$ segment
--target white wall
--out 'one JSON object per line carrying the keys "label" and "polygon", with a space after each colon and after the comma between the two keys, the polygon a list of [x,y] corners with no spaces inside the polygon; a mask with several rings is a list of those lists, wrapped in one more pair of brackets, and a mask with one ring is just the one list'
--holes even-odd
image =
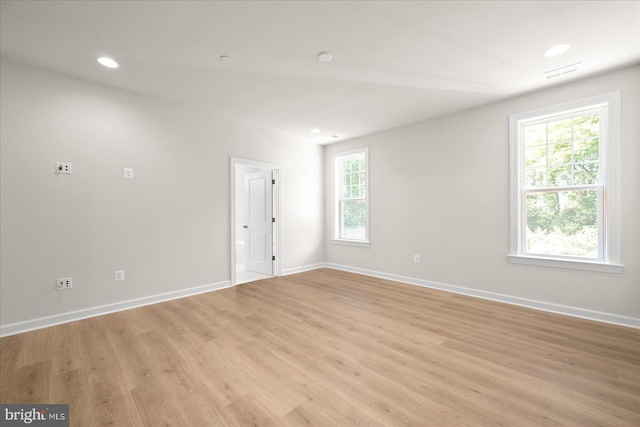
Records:
{"label": "white wall", "polygon": [[[443,117],[330,146],[325,151],[325,187],[331,189],[331,154],[368,145],[370,152],[370,248],[339,245],[329,242],[332,228],[331,191],[327,192],[325,224],[327,243],[326,262],[489,292],[636,318],[640,317],[640,281],[639,166],[640,162],[638,125],[639,118],[640,67],[636,66]],[[622,199],[622,261],[625,266],[622,274],[608,274],[513,264],[508,262],[509,238],[509,160],[508,119],[510,115],[613,91],[622,91],[622,163],[621,167]],[[413,265],[412,254],[420,254],[423,262]]]}
{"label": "white wall", "polygon": [[[0,321],[2,325],[229,280],[230,257],[229,156],[233,156],[280,164],[283,207],[283,270],[323,262],[323,148],[299,142],[255,128],[220,121],[205,112],[87,82],[2,58],[0,71],[1,111],[1,246]],[[55,292],[55,278],[73,276],[73,290]],[[54,172],[55,161],[72,162],[74,174],[56,176]],[[123,179],[123,167],[134,167],[134,180]],[[125,269],[126,281],[114,282],[115,269]],[[305,245],[312,249],[305,255]]]}

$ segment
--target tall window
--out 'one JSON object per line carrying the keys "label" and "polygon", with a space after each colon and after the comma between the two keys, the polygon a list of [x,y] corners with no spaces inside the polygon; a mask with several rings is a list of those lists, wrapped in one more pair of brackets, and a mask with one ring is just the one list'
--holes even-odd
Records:
{"label": "tall window", "polygon": [[612,271],[618,271],[620,266],[608,267],[619,262],[618,189],[617,171],[619,167],[617,122],[619,106],[619,94],[612,94],[570,104],[511,117],[511,172],[512,198],[511,261],[522,262],[525,257],[552,261],[541,263],[545,265]]}
{"label": "tall window", "polygon": [[335,229],[334,236],[335,240],[357,243],[368,243],[368,148],[334,155],[335,185]]}

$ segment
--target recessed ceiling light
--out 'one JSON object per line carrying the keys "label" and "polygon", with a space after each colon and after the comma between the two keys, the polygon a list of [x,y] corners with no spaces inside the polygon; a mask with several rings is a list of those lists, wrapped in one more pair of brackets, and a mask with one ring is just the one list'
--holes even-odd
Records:
{"label": "recessed ceiling light", "polygon": [[554,46],[546,51],[544,55],[546,57],[554,57],[562,54],[566,52],[571,46],[572,45],[567,44],[560,44],[555,46]]}
{"label": "recessed ceiling light", "polygon": [[106,67],[111,68],[118,68],[119,66],[117,62],[112,59],[108,57],[101,57],[96,60],[100,63],[100,64]]}
{"label": "recessed ceiling light", "polygon": [[311,129],[311,132],[314,133],[319,133],[320,131],[320,129],[316,128]]}
{"label": "recessed ceiling light", "polygon": [[332,57],[332,55],[331,53],[326,51],[322,51],[317,54],[317,59],[321,62],[327,62],[331,61]]}

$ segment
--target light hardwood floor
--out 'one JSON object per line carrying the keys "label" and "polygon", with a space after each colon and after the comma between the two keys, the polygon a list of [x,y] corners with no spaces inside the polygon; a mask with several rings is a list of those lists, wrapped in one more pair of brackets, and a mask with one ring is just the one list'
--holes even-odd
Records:
{"label": "light hardwood floor", "polygon": [[640,426],[640,331],[588,321],[333,270],[323,269],[255,282],[223,290],[3,338],[0,342],[0,402],[5,403],[70,403],[71,426],[368,426],[517,426],[566,425]]}

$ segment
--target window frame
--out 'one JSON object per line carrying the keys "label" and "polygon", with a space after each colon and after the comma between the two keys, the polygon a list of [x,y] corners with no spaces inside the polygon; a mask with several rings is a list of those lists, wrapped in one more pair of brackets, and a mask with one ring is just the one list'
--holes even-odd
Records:
{"label": "window frame", "polygon": [[[369,235],[370,237],[369,192],[369,177],[370,173],[369,160],[369,151],[368,147],[364,147],[347,151],[336,153],[332,155],[333,177],[333,221],[332,242],[334,243],[357,246],[363,246],[368,247],[370,244]],[[340,185],[342,177],[339,162],[343,159],[364,154],[365,162],[365,187],[364,191],[365,211],[365,240],[355,239],[351,239],[340,237],[341,223],[341,212],[340,205],[342,200],[341,196]]]}
{"label": "window frame", "polygon": [[[619,193],[620,179],[620,91],[509,116],[510,159],[510,248],[508,258],[514,263],[613,273],[620,273],[623,267],[620,263],[620,197]],[[556,120],[595,108],[604,110],[600,118],[599,150],[600,154],[600,182],[596,184],[576,185],[540,189],[524,188],[524,143],[520,130],[524,124]],[[526,195],[549,191],[562,191],[564,188],[574,192],[581,189],[598,191],[598,252],[598,258],[589,258],[529,253],[526,249],[526,222],[525,201]]]}

